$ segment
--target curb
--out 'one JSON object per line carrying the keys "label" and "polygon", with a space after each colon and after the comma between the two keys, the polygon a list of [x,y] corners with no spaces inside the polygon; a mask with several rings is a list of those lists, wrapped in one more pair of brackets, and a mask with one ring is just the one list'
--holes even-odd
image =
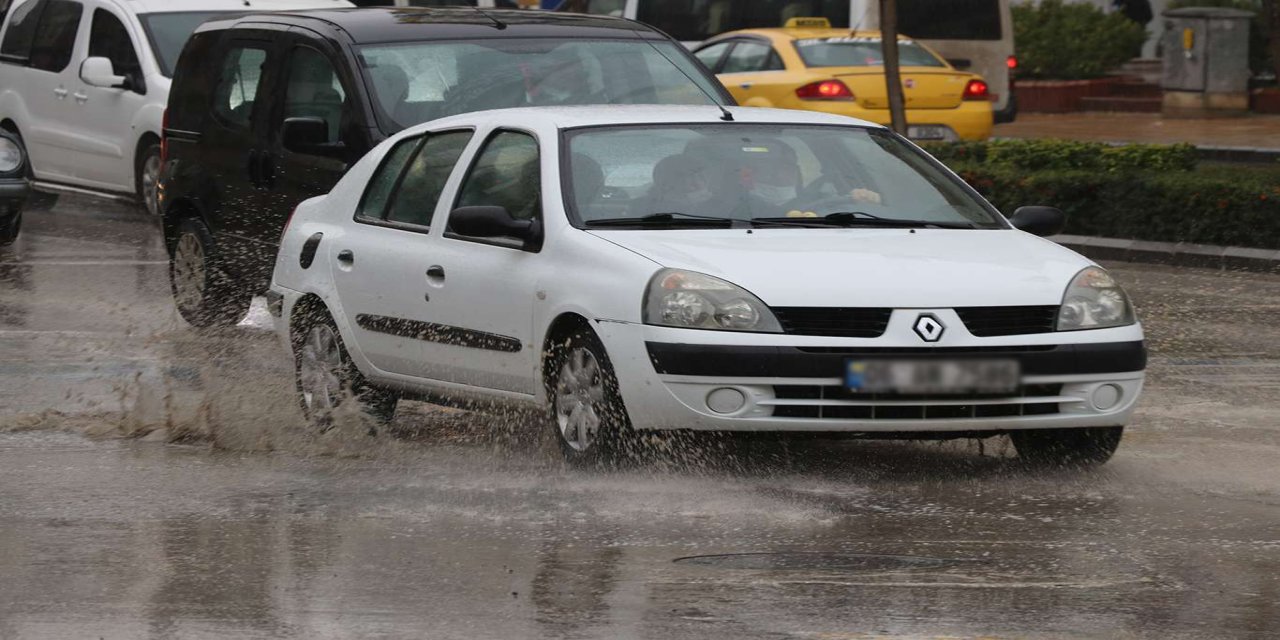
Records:
{"label": "curb", "polygon": [[1280,274],[1280,250],[1219,246],[1177,242],[1162,242],[1070,235],[1050,236],[1048,239],[1094,260],[1106,260],[1225,270]]}

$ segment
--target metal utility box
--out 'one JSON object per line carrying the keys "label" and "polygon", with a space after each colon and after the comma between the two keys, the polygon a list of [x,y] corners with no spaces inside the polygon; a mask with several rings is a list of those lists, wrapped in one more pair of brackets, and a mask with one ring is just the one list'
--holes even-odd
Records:
{"label": "metal utility box", "polygon": [[1164,91],[1163,110],[1166,116],[1197,117],[1241,114],[1248,111],[1248,82],[1250,75],[1248,60],[1249,22],[1254,13],[1234,9],[1210,7],[1188,7],[1163,12],[1164,22],[1162,87]]}

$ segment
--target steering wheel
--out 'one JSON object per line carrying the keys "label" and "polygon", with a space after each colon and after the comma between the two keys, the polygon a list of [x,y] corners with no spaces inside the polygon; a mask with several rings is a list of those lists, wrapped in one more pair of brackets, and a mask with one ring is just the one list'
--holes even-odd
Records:
{"label": "steering wheel", "polygon": [[848,193],[854,188],[846,177],[840,175],[828,173],[823,173],[812,182],[805,186],[800,190],[799,197],[814,197],[822,194],[822,186],[829,185],[838,193]]}

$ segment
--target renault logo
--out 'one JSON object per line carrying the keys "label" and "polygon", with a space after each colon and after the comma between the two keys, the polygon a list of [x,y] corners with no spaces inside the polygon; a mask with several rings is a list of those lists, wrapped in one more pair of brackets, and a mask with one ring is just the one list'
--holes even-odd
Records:
{"label": "renault logo", "polygon": [[922,313],[917,319],[914,325],[914,330],[921,339],[926,342],[937,342],[942,336],[945,330],[944,326],[937,317],[929,313]]}

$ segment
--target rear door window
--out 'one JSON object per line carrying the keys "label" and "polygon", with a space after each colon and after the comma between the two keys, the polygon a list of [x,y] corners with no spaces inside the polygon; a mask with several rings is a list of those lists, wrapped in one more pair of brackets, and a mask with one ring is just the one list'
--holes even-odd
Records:
{"label": "rear door window", "polygon": [[386,217],[387,221],[424,227],[429,226],[446,182],[472,136],[472,131],[453,131],[430,135],[406,170],[392,196],[392,201]]}
{"label": "rear door window", "polygon": [[720,73],[739,73],[778,70],[782,69],[781,62],[768,44],[750,41],[738,41],[728,56]]}
{"label": "rear door window", "polygon": [[268,51],[264,48],[248,45],[233,45],[223,59],[218,85],[214,93],[212,108],[215,115],[227,124],[250,128],[255,102],[264,74]]}
{"label": "rear door window", "polygon": [[49,0],[40,18],[37,30],[39,36],[31,46],[29,65],[34,68],[57,73],[63,71],[70,63],[84,7],[80,3],[69,0]]}
{"label": "rear door window", "polygon": [[699,50],[694,54],[697,59],[715,73],[719,64],[724,55],[733,44],[733,41],[718,43]]}
{"label": "rear door window", "polygon": [[383,218],[389,200],[404,171],[406,164],[423,141],[423,137],[413,137],[400,140],[384,158],[382,163],[370,180],[356,214],[357,218],[376,220]]}

